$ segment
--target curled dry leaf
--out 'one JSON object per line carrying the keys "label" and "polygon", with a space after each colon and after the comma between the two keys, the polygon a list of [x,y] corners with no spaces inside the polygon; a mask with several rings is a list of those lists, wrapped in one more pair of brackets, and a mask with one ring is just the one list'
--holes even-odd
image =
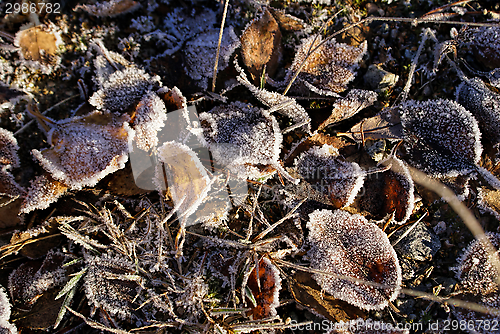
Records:
{"label": "curled dry leaf", "polygon": [[309,51],[317,47],[322,41],[322,37],[311,36],[303,42],[296,54],[293,62],[287,73],[286,82],[289,82],[296,71],[298,71],[304,59],[305,63],[294,85],[301,83],[305,85],[309,90],[322,95],[335,95],[347,89],[347,84],[354,79],[356,70],[360,61],[367,51],[367,41],[363,42],[359,47],[355,47],[342,43],[338,43],[334,40],[327,41],[308,57]]}
{"label": "curled dry leaf", "polygon": [[257,305],[253,305],[248,313],[254,319],[252,320],[269,318],[277,315],[276,307],[279,307],[279,292],[281,289],[281,280],[279,270],[271,262],[268,258],[264,257],[259,261],[258,272],[256,266],[251,273],[247,282],[247,287],[251,290]]}
{"label": "curled dry leaf", "polygon": [[481,135],[477,121],[469,111],[454,101],[440,99],[421,102],[409,101],[398,106],[396,110],[400,113],[408,150],[408,156],[410,163],[430,174],[437,177],[450,176],[455,176],[476,170],[482,152]]}
{"label": "curled dry leaf", "polygon": [[165,180],[175,205],[178,206],[177,212],[187,217],[196,211],[198,207],[205,198],[212,184],[211,180],[201,162],[195,152],[186,145],[175,142],[167,142],[158,148],[157,153],[158,159],[160,163],[156,165],[155,178],[155,183],[160,192],[165,190]]}
{"label": "curled dry leaf", "polygon": [[394,164],[398,166],[398,170],[402,171],[402,173],[398,173],[390,169],[379,173],[371,174],[365,181],[365,190],[363,195],[360,200],[361,208],[373,214],[375,218],[380,219],[390,214],[394,213],[394,222],[398,224],[404,224],[409,218],[413,211],[415,198],[414,197],[414,184],[409,171],[404,162],[394,156],[385,161],[381,161],[380,165]]}
{"label": "curled dry leaf", "polygon": [[243,70],[236,64],[236,67],[240,74],[237,78],[239,82],[249,89],[252,94],[261,102],[268,107],[273,108],[273,107],[277,108],[276,111],[290,118],[298,124],[303,124],[302,129],[310,134],[311,128],[311,124],[310,126],[311,119],[303,107],[297,103],[295,99],[283,95],[276,92],[271,92],[267,90],[258,88],[252,84],[251,84]]}
{"label": "curled dry leaf", "polygon": [[[218,29],[211,29],[198,35],[192,40],[188,41],[184,50],[186,57],[186,73],[193,79],[197,81],[198,86],[205,90],[208,88],[208,78],[212,78],[220,30]],[[218,66],[218,72],[224,69],[228,66],[231,55],[240,44],[232,26],[224,28],[223,37],[221,42]]]}
{"label": "curled dry leaf", "polygon": [[93,186],[106,175],[124,167],[125,163],[128,159],[128,140],[134,136],[133,130],[128,126],[128,116],[117,117],[112,114],[95,111],[85,116],[75,117],[58,121],[52,121],[52,127],[48,133],[48,141],[53,147],[41,150],[32,150],[32,154],[39,162],[45,170],[49,172],[54,179],[68,186],[72,189],[80,189],[86,186]]}
{"label": "curled dry leaf", "polygon": [[357,164],[353,162],[347,162],[340,156],[338,150],[334,147],[326,144],[320,147],[316,145],[300,155],[295,161],[295,167],[300,176],[308,182],[318,191],[326,195],[330,200],[335,208],[341,208],[347,206],[353,202],[356,195],[362,187],[364,182],[365,174]]}
{"label": "curled dry leaf", "polygon": [[264,67],[266,67],[266,72],[272,77],[282,56],[281,35],[278,24],[275,19],[271,14],[268,9],[264,9],[260,16],[249,23],[243,32],[241,38],[241,48],[243,62],[250,72],[254,82],[258,82],[261,78]]}
{"label": "curled dry leaf", "polygon": [[112,0],[108,1],[97,2],[95,5],[79,5],[74,9],[82,9],[91,15],[99,17],[115,17],[124,14],[132,12],[138,9],[142,5],[138,2],[133,0]]}
{"label": "curled dry leaf", "polygon": [[19,55],[29,67],[42,70],[46,74],[50,73],[59,65],[61,60],[58,55],[60,47],[64,45],[62,40],[60,30],[59,32],[54,24],[46,26],[43,25],[35,26],[28,25],[16,33],[14,41],[14,45],[19,48]]}
{"label": "curled dry leaf", "polygon": [[311,245],[311,249],[308,253],[313,268],[330,274],[338,274],[386,285],[388,286],[383,288],[374,287],[337,278],[333,275],[323,274],[314,274],[313,277],[324,290],[337,298],[363,309],[370,310],[379,310],[384,308],[398,296],[402,278],[401,271],[397,256],[386,235],[382,230],[359,215],[353,215],[343,210],[317,210],[309,215],[310,219],[307,225],[309,232],[308,240]]}
{"label": "curled dry leaf", "polygon": [[346,136],[359,143],[363,142],[363,140],[372,139],[372,140],[387,139],[392,139],[396,140],[404,138],[403,129],[398,116],[396,120],[389,112],[384,111],[370,118],[365,119],[351,128],[348,132],[339,134],[340,135]]}
{"label": "curled dry leaf", "polygon": [[301,19],[285,13],[285,10],[278,9],[270,7],[268,9],[278,23],[281,29],[285,31],[298,31],[304,29],[306,26],[305,22]]}
{"label": "curled dry leaf", "polygon": [[478,121],[482,131],[486,138],[492,142],[498,149],[500,145],[500,95],[491,91],[479,78],[465,79],[457,89],[456,94],[457,101],[473,114]]}
{"label": "curled dry leaf", "polygon": [[334,124],[341,121],[349,118],[355,115],[361,110],[370,106],[377,100],[377,95],[375,92],[371,91],[356,89],[351,89],[346,96],[337,100],[333,106],[332,114],[318,127],[318,132],[331,124]]}

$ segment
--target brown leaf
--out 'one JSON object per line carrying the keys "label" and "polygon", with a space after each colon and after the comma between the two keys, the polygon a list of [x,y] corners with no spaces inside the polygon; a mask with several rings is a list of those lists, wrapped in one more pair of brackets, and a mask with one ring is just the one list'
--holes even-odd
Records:
{"label": "brown leaf", "polygon": [[253,20],[246,28],[243,33],[241,39],[242,57],[245,65],[251,73],[255,83],[259,82],[264,66],[266,66],[266,72],[272,77],[282,56],[281,37],[281,33],[278,24],[269,11],[265,9],[261,16]]}
{"label": "brown leaf", "polygon": [[346,136],[359,143],[364,139],[370,139],[374,140],[383,139],[403,139],[403,129],[400,123],[391,122],[391,120],[386,114],[378,114],[378,115],[365,119],[351,128],[348,132],[339,134],[340,135]]}
{"label": "brown leaf", "polygon": [[277,314],[276,307],[279,306],[279,292],[281,289],[281,279],[279,275],[279,271],[271,262],[268,258],[263,258],[259,261],[258,274],[256,268],[251,272],[247,282],[247,285],[251,290],[256,300],[257,306],[252,307],[248,314],[254,318],[252,320],[268,318]]}
{"label": "brown leaf", "polygon": [[292,294],[294,299],[299,303],[313,310],[323,316],[334,322],[353,320],[359,318],[366,318],[367,316],[365,312],[358,308],[351,305],[344,301],[335,298],[329,295],[324,294],[321,288],[312,277],[311,274],[305,272],[299,271],[293,277],[288,280],[289,289]]}
{"label": "brown leaf", "polygon": [[[144,171],[138,176],[136,181],[130,164],[126,164],[125,168],[121,169],[105,178],[102,182],[106,182],[107,186],[107,190],[113,194],[116,194],[120,196],[132,196],[139,195],[151,192],[155,188],[152,182],[154,175],[154,167],[152,166]],[[141,186],[148,185],[148,187],[143,187]]]}
{"label": "brown leaf", "polygon": [[22,199],[17,199],[7,205],[5,205],[0,207],[0,229],[12,227],[19,225],[21,222],[20,216],[18,215],[23,201]]}
{"label": "brown leaf", "polygon": [[15,324],[22,328],[27,328],[37,330],[48,330],[48,328],[54,325],[64,299],[63,297],[55,301],[55,298],[59,292],[60,288],[55,288],[43,293],[33,306],[29,312],[20,315]]}
{"label": "brown leaf", "polygon": [[482,209],[494,215],[498,219],[500,219],[500,190],[491,190],[484,187],[480,189],[478,196],[478,206]]}
{"label": "brown leaf", "polygon": [[45,65],[54,64],[58,53],[59,47],[63,44],[61,39],[56,32],[52,31],[44,26],[37,26],[21,30],[15,35],[15,45],[20,48],[19,52],[21,57],[25,60],[34,62]]}
{"label": "brown leaf", "polygon": [[284,10],[272,8],[273,7],[268,7],[269,10],[278,23],[281,29],[285,31],[298,31],[303,29],[307,26],[304,21],[298,18],[288,14],[286,14]]}
{"label": "brown leaf", "polygon": [[65,184],[56,180],[48,173],[44,173],[43,175],[39,176],[32,180],[30,186],[27,191],[27,194],[20,209],[20,213],[28,213],[34,210],[47,208],[51,204],[68,191],[69,187]]}
{"label": "brown leaf", "polygon": [[337,149],[340,150],[348,144],[342,139],[337,137],[331,137],[330,135],[322,133],[317,133],[301,142],[292,152],[287,158],[284,165],[290,165],[293,161],[299,154],[308,150],[314,146],[322,146],[325,144],[331,145]]}

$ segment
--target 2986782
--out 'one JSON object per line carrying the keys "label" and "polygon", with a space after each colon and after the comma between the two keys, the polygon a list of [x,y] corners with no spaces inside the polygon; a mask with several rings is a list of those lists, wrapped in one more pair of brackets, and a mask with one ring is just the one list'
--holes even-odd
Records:
{"label": "2986782", "polygon": [[7,3],[5,6],[5,14],[18,14],[20,13],[25,14],[36,13],[59,14],[61,9],[61,3],[41,2],[36,3],[32,2],[23,2],[21,3]]}

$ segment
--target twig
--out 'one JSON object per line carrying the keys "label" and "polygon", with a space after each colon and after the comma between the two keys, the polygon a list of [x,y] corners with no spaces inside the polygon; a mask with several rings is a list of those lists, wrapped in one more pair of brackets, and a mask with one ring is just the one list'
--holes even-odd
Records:
{"label": "twig", "polygon": [[225,3],[223,14],[222,21],[220,29],[218,43],[215,62],[214,67],[213,77],[212,88],[212,92],[216,91],[215,90],[217,72],[218,62],[220,51],[221,41],[222,43],[223,32],[226,16],[228,8],[229,0],[226,0]]}

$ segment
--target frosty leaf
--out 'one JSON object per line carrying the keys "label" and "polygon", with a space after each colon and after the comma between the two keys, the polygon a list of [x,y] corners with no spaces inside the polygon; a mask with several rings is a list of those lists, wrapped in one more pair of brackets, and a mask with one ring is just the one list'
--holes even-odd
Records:
{"label": "frosty leaf", "polygon": [[305,63],[297,79],[295,86],[299,82],[303,83],[308,89],[318,94],[331,95],[342,92],[347,89],[347,84],[353,80],[355,76],[355,72],[361,59],[367,51],[367,44],[365,40],[359,47],[354,47],[342,43],[338,43],[334,40],[330,40],[325,43],[306,59],[308,51],[318,46],[322,41],[321,37],[312,36],[303,42],[296,54],[293,62],[287,73],[286,82],[289,82],[294,74],[300,67],[305,59]]}
{"label": "frosty leaf", "polygon": [[165,189],[164,170],[166,175],[168,187],[175,205],[179,205],[177,211],[184,216],[189,216],[195,211],[206,196],[211,184],[210,178],[195,152],[186,145],[174,142],[167,142],[158,148],[157,153],[160,164],[156,164],[155,182],[160,191]]}
{"label": "frosty leaf", "polygon": [[281,106],[276,111],[290,118],[297,124],[305,124],[301,127],[307,132],[311,132],[310,118],[304,108],[297,103],[294,99],[275,92],[271,92],[264,89],[260,89],[251,84],[243,70],[237,66],[240,73],[237,78],[239,82],[249,89],[252,94],[261,102],[269,108]]}
{"label": "frosty leaf", "polygon": [[368,322],[361,318],[360,318],[346,322],[341,322],[333,324],[331,329],[324,334],[393,334],[410,334],[409,329],[404,329],[400,324],[394,325],[390,323],[385,323],[381,321],[371,321],[370,318]]}
{"label": "frosty leaf", "polygon": [[[125,163],[128,159],[128,139],[133,136],[133,131],[128,125],[126,116],[120,117],[96,111],[85,116],[75,117],[54,122],[53,127],[48,134],[48,142],[52,144],[51,148],[43,149],[42,151],[32,150],[32,154],[51,175],[56,180],[67,185],[72,189],[80,189],[86,186],[93,186],[106,175],[124,167]],[[54,188],[50,191],[54,194]],[[40,182],[38,186],[44,184]]]}
{"label": "frosty leaf", "polygon": [[17,153],[19,147],[17,141],[12,132],[9,131],[2,128],[0,128],[0,164],[5,166],[12,167],[16,168],[20,166],[19,159]]}
{"label": "frosty leaf", "polygon": [[475,165],[479,162],[482,151],[482,146],[480,140],[481,134],[476,120],[471,113],[457,103],[449,100],[438,99],[421,102],[410,101],[398,106],[397,110],[401,116],[401,120],[409,150],[409,161],[416,167],[436,176],[454,176],[467,173],[476,169]]}
{"label": "frosty leaf", "polygon": [[116,17],[116,16],[132,12],[138,9],[142,5],[138,2],[133,0],[112,0],[108,1],[97,2],[95,5],[78,5],[75,9],[81,8],[88,13],[94,16],[101,17]]}
{"label": "frosty leaf", "polygon": [[66,257],[63,253],[50,251],[49,252],[43,262],[39,261],[29,261],[21,265],[9,275],[9,291],[15,303],[24,303],[27,305],[31,305],[46,291],[63,283],[66,279],[66,269],[61,266]]}
{"label": "frosty leaf", "polygon": [[[196,80],[199,87],[206,90],[208,85],[208,78],[212,78],[219,35],[219,29],[211,29],[206,32],[201,33],[192,40],[188,41],[184,50],[186,57],[186,72],[192,79]],[[229,59],[234,51],[240,44],[240,43],[234,32],[233,27],[225,27],[220,48],[220,53],[218,65],[218,70],[222,70],[226,68],[229,63]]]}
{"label": "frosty leaf", "polygon": [[167,118],[165,105],[161,99],[153,92],[148,92],[139,103],[135,111],[132,124],[135,131],[135,141],[138,147],[143,150],[148,151],[156,147],[158,143],[158,138],[157,133],[164,125]]}
{"label": "frosty leaf", "polygon": [[90,97],[89,103],[98,109],[102,110],[123,112],[133,104],[139,101],[148,91],[152,91],[157,86],[162,86],[158,76],[151,76],[142,70],[133,66],[117,71],[110,75],[106,82],[102,82],[102,88]]}
{"label": "frosty leaf", "polygon": [[338,208],[347,206],[353,202],[355,197],[363,185],[365,173],[361,169],[357,163],[344,161],[335,147],[326,144],[321,147],[315,146],[300,155],[295,161],[295,166],[298,173],[318,191],[328,196],[334,206]]}
{"label": "frosty leaf", "polygon": [[128,279],[127,275],[135,273],[135,266],[129,259],[118,255],[113,255],[105,253],[101,257],[88,255],[85,258],[85,262],[88,267],[88,270],[84,278],[85,293],[90,305],[97,307],[101,307],[112,315],[122,319],[130,318],[134,308],[133,300],[137,293],[138,283],[133,280]]}
{"label": "frosty leaf", "polygon": [[260,16],[249,23],[241,35],[242,55],[243,62],[248,69],[255,83],[259,81],[265,65],[267,71],[272,77],[282,56],[281,35],[278,24],[274,18],[268,10],[264,9]]}
{"label": "frosty leaf", "polygon": [[28,213],[34,210],[41,210],[47,208],[51,204],[57,201],[57,199],[66,193],[68,186],[52,178],[48,172],[44,174],[36,177],[35,180],[32,180],[26,196],[20,210],[21,213]]}
{"label": "frosty leaf", "polygon": [[62,61],[58,55],[60,47],[64,44],[60,33],[54,25],[45,26],[41,25],[32,27],[28,26],[18,32],[15,36],[14,44],[19,48],[19,56],[25,61],[28,66],[39,68],[45,73],[50,73]]}
{"label": "frosty leaf", "polygon": [[343,98],[338,99],[333,106],[332,114],[318,127],[318,131],[322,130],[329,125],[336,123],[349,118],[355,115],[361,110],[370,106],[377,100],[377,95],[375,92],[371,91],[357,89],[353,89],[348,92],[348,94]]}
{"label": "frosty leaf", "polygon": [[5,290],[2,285],[1,287],[0,285],[0,319],[7,320],[9,320],[11,313],[11,305],[9,299]]}
{"label": "frosty leaf", "polygon": [[[457,273],[457,277],[460,281],[463,287],[470,292],[481,295],[487,295],[491,293],[498,293],[499,287],[496,282],[499,274],[493,263],[492,259],[490,259],[487,249],[482,240],[474,240],[467,248],[462,256],[458,260],[459,264],[456,269]],[[493,246],[497,249],[500,247],[500,233],[487,233],[486,235]],[[498,262],[498,250],[495,254]]]}
{"label": "frosty leaf", "polygon": [[279,305],[279,292],[281,289],[281,280],[279,271],[266,256],[259,261],[258,274],[257,273],[257,267],[254,268],[248,279],[247,284],[255,298],[256,306],[251,307],[249,313],[253,318],[255,320],[268,318],[277,315],[276,309]]}
{"label": "frosty leaf", "polygon": [[373,214],[377,219],[381,219],[390,214],[394,213],[394,222],[398,224],[403,224],[408,220],[413,211],[414,205],[414,184],[412,180],[408,169],[403,161],[393,156],[390,161],[383,161],[379,164],[384,165],[388,163],[398,165],[398,170],[404,171],[404,173],[397,173],[390,169],[373,175],[365,181],[365,191],[363,196],[360,201],[361,208]]}
{"label": "frosty leaf", "polygon": [[217,163],[226,167],[233,172],[240,178],[258,177],[257,173],[247,169],[247,165],[268,165],[277,166],[282,140],[282,136],[276,120],[263,110],[241,102],[233,102],[232,104],[216,107],[208,112],[200,113],[199,118],[203,128],[205,139],[214,159]]}
{"label": "frosty leaf", "polygon": [[485,65],[491,68],[496,68],[500,67],[500,45],[499,41],[500,31],[500,26],[494,26],[490,27],[485,27],[469,28],[465,34],[467,42],[465,43],[470,45],[477,58]]}
{"label": "frosty leaf", "polygon": [[465,79],[457,89],[456,93],[457,101],[473,114],[473,115],[478,121],[480,126],[487,138],[493,142],[497,148],[500,144],[500,95],[491,91],[479,78]]}
{"label": "frosty leaf", "polygon": [[310,232],[308,239],[311,245],[311,249],[308,253],[313,268],[329,273],[343,275],[391,286],[386,288],[377,288],[345,280],[328,275],[316,274],[313,277],[324,290],[337,298],[348,302],[357,307],[368,310],[377,310],[385,308],[398,295],[401,282],[401,270],[396,254],[384,232],[360,215],[354,215],[342,210],[331,211],[327,210],[318,210],[309,215],[310,219],[307,225]]}
{"label": "frosty leaf", "polygon": [[0,170],[0,196],[8,196],[12,198],[23,196],[25,193],[24,189],[16,182],[14,178],[10,172],[6,171],[6,167],[2,167]]}

